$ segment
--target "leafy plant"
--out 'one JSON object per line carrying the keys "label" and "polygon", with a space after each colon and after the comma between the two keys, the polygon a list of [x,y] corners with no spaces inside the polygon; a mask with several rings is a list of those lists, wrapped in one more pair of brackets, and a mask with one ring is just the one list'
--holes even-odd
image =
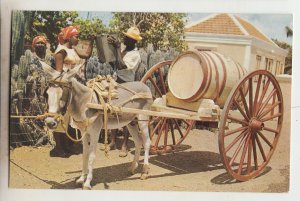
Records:
{"label": "leafy plant", "polygon": [[39,35],[43,35],[47,36],[48,39],[50,44],[51,51],[54,51],[56,48],[58,43],[57,38],[57,36],[61,29],[69,25],[78,17],[78,13],[75,11],[69,12],[71,11],[28,11],[26,12],[31,12],[31,16],[30,25],[27,31],[26,32],[25,39],[30,43],[35,36]]}
{"label": "leafy plant", "polygon": [[148,44],[153,44],[154,49],[167,48],[174,48],[180,51],[187,47],[183,39],[184,37],[184,30],[185,20],[186,14],[180,13],[138,13],[129,12],[125,13],[113,13],[113,17],[110,23],[110,32],[118,33],[121,38],[122,36],[121,32],[126,32],[129,27],[133,26],[137,26],[139,29],[143,38],[138,44],[139,48],[140,47],[146,48]]}
{"label": "leafy plant", "polygon": [[286,50],[288,50],[288,54],[285,60],[285,71],[290,71],[291,74],[292,66],[292,45],[289,44],[285,42],[279,41],[276,39],[272,39],[274,43],[275,43],[280,47]]}
{"label": "leafy plant", "polygon": [[87,19],[87,20],[79,18],[77,18],[75,19],[73,24],[81,26],[80,27],[80,33],[79,38],[82,39],[88,39],[93,35],[101,34],[102,33],[106,31],[106,29],[102,21],[102,20],[97,17],[95,17],[90,20]]}

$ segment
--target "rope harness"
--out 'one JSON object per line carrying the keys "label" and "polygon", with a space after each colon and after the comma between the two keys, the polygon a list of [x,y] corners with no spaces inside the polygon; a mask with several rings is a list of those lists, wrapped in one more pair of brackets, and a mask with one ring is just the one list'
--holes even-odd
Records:
{"label": "rope harness", "polygon": [[[133,101],[137,99],[152,99],[152,94],[148,92],[136,92],[123,85],[116,83],[112,76],[103,76],[99,75],[93,79],[92,79],[87,82],[87,87],[91,88],[98,98],[98,99],[103,107],[103,122],[104,126],[105,134],[105,142],[104,140],[105,148],[105,154],[108,158],[109,145],[108,147],[108,116],[114,114],[118,117],[118,113],[112,109],[115,107],[121,107],[127,103]],[[60,122],[63,129],[69,139],[75,142],[81,141],[85,137],[82,135],[80,139],[78,136],[77,129],[76,130],[76,140],[71,136],[65,126],[64,114],[47,112],[42,115],[38,115],[36,119],[44,119],[48,117],[53,117],[56,121]],[[90,123],[94,122],[98,116],[102,113],[102,110],[100,110],[91,117],[87,119],[82,121],[78,121],[72,118],[73,122],[77,125],[75,126],[80,129],[87,129]],[[119,103],[113,107],[112,102],[113,99],[118,99],[118,93],[117,88],[119,87],[132,93],[131,97]],[[72,84],[67,82],[60,81],[54,80],[49,82],[50,86],[52,85],[55,87],[68,88],[68,90],[72,90]],[[70,101],[70,96],[72,95],[68,94],[68,100],[65,107],[67,107]],[[90,102],[94,99],[92,94]]]}

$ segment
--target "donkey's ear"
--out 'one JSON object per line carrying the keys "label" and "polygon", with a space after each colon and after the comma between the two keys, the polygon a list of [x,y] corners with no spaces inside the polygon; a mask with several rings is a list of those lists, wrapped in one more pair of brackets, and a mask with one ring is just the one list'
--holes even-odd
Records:
{"label": "donkey's ear", "polygon": [[51,66],[46,63],[42,61],[38,61],[41,63],[42,67],[43,70],[41,71],[47,79],[52,80],[54,78],[58,77],[61,73],[52,68]]}
{"label": "donkey's ear", "polygon": [[82,67],[84,67],[85,62],[86,61],[82,59],[81,63],[78,64],[73,68],[68,71],[63,75],[63,79],[65,80],[69,80],[73,77],[79,72]]}

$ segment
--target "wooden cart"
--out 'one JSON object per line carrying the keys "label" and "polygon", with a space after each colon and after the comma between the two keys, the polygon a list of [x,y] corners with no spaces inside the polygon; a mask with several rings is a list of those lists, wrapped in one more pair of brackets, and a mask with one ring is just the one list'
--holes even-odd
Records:
{"label": "wooden cart", "polygon": [[[274,76],[269,72],[265,70],[258,70],[247,73],[236,64],[236,72],[238,80],[226,96],[218,98],[213,92],[211,96],[217,104],[213,105],[209,99],[202,99],[195,101],[186,102],[175,98],[175,102],[179,100],[178,105],[183,105],[185,109],[167,106],[168,96],[173,96],[170,92],[167,79],[167,75],[170,68],[180,57],[173,61],[165,61],[157,64],[148,71],[143,78],[142,82],[146,83],[152,90],[154,101],[152,109],[148,111],[125,108],[113,108],[117,111],[127,113],[146,114],[152,117],[149,122],[150,136],[152,140],[151,154],[163,154],[172,151],[181,144],[195,124],[195,122],[205,122],[209,125],[217,125],[217,129],[219,133],[219,150],[224,166],[229,174],[234,178],[240,181],[246,181],[259,175],[264,169],[270,160],[275,149],[279,138],[283,120],[283,99],[280,87]],[[218,55],[220,54],[203,52],[196,54],[201,60],[201,65],[205,64],[212,69],[217,65],[211,56],[213,54]],[[219,91],[228,89],[222,85],[221,81],[217,81],[215,88]],[[220,79],[217,73],[211,71],[211,75],[207,74],[208,78],[213,79],[213,77]],[[95,105],[91,104],[89,107],[97,109],[102,109],[102,105]],[[189,107],[194,104],[199,107],[198,111],[193,111]],[[185,53],[180,56],[191,56]],[[194,54],[194,52],[189,52],[189,54]]]}

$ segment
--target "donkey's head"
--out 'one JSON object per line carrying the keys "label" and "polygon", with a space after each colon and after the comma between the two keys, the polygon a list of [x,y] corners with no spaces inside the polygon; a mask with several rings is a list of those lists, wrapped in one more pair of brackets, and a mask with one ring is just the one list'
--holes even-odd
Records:
{"label": "donkey's head", "polygon": [[53,80],[55,81],[49,81],[48,89],[46,90],[46,94],[48,106],[48,112],[46,113],[45,124],[49,129],[56,129],[59,124],[63,120],[63,116],[66,112],[67,108],[71,95],[71,87],[72,87],[70,82],[60,81],[59,81]]}
{"label": "donkey's head", "polygon": [[72,88],[71,79],[80,69],[83,65],[83,63],[70,70],[67,72],[63,72],[61,73],[53,69],[45,63],[42,63],[44,72],[46,74],[48,81],[48,87],[46,91],[45,90],[45,95],[47,99],[48,107],[48,111],[45,115],[45,125],[50,129],[56,129],[63,119],[63,115],[65,114],[72,95],[71,94]]}

